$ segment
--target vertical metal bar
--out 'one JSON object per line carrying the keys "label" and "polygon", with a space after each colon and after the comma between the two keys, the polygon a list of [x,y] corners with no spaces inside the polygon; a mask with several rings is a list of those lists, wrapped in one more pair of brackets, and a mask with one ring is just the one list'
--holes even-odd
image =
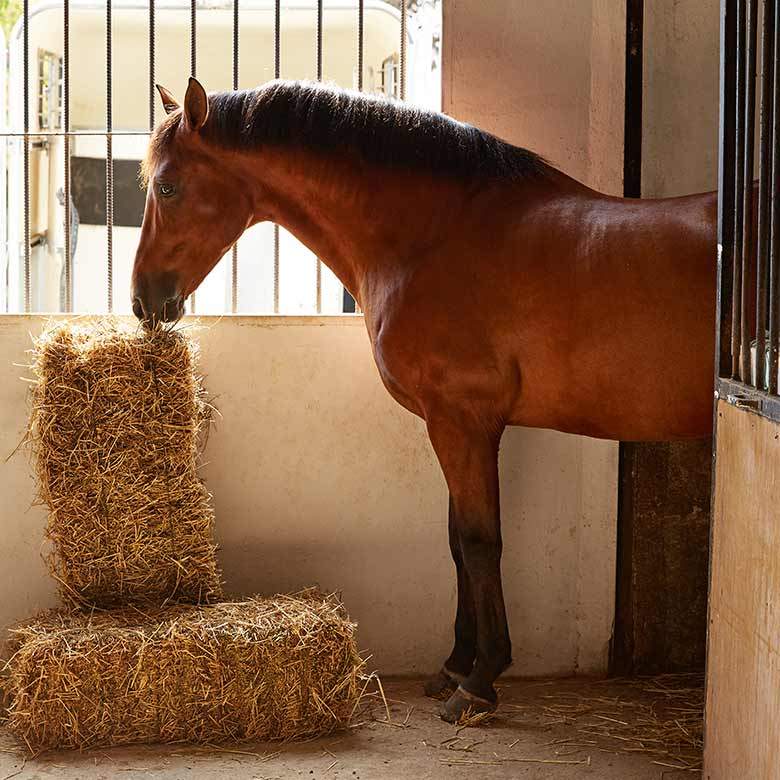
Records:
{"label": "vertical metal bar", "polygon": [[150,133],[154,131],[155,123],[155,109],[157,97],[155,85],[156,51],[156,35],[155,0],[149,0],[149,16],[148,20],[149,26],[148,61],[149,75],[148,90],[149,112],[149,129]]}
{"label": "vertical metal bar", "polygon": [[275,0],[274,33],[274,78],[276,79],[280,78],[281,68],[280,53],[280,44],[281,28],[280,26],[281,0]]}
{"label": "vertical metal bar", "polygon": [[317,0],[316,40],[316,80],[321,82],[323,74],[323,0]]}
{"label": "vertical metal bar", "polygon": [[70,164],[70,89],[70,0],[63,0],[63,45],[62,78],[63,111],[62,126],[64,133],[63,137],[64,195],[64,246],[63,271],[65,291],[63,305],[65,312],[71,312],[73,308],[73,281],[71,221],[72,217],[71,196]]}
{"label": "vertical metal bar", "polygon": [[735,251],[734,233],[735,227],[736,139],[736,120],[737,116],[736,85],[737,56],[736,51],[736,32],[737,0],[721,0],[720,85],[718,215],[718,276],[716,348],[716,377],[733,377],[733,307]]}
{"label": "vertical metal bar", "polygon": [[23,5],[23,122],[24,129],[23,150],[24,226],[23,230],[24,252],[23,260],[24,290],[24,311],[28,314],[31,310],[31,269],[30,240],[30,185],[29,132],[29,103],[30,99],[29,88],[29,0],[24,0]]}
{"label": "vertical metal bar", "polygon": [[[618,504],[616,589],[614,639],[612,644],[611,673],[623,674],[633,670],[634,618],[633,601],[635,597],[634,576],[634,549],[636,541],[634,522],[636,514],[634,504],[634,474],[639,444],[620,441],[618,453]],[[643,118],[643,28],[644,0],[626,0],[624,117],[623,186],[625,197],[641,197],[642,128]]]}
{"label": "vertical metal bar", "polygon": [[746,34],[745,27],[746,20],[745,7],[747,0],[737,0],[736,29],[736,74],[735,91],[736,95],[734,199],[734,221],[732,315],[731,354],[732,360],[731,374],[733,378],[741,378],[740,354],[741,348],[743,283],[742,272],[742,259],[744,224],[744,195],[745,115],[746,62],[745,51]]}
{"label": "vertical metal bar", "polygon": [[[772,115],[772,165],[770,199],[770,205],[769,294],[769,374],[768,391],[773,394],[778,393],[778,354],[780,350],[780,193],[780,101],[775,94]],[[774,86],[780,85],[780,11],[775,0],[774,18],[773,75]]]}
{"label": "vertical metal bar", "polygon": [[190,69],[192,78],[196,78],[197,70],[197,54],[196,49],[197,29],[196,6],[196,0],[190,0],[190,61],[191,65]]}
{"label": "vertical metal bar", "polygon": [[401,100],[406,100],[406,71],[407,49],[407,10],[406,8],[407,0],[401,0],[400,5],[400,39],[399,62],[399,96]]}
{"label": "vertical metal bar", "polygon": [[766,386],[765,377],[765,353],[766,347],[765,336],[767,320],[767,294],[769,239],[769,193],[772,158],[771,141],[771,120],[773,112],[774,94],[774,75],[772,59],[774,44],[774,0],[763,0],[763,21],[762,34],[760,127],[759,164],[758,225],[756,260],[757,294],[756,303],[756,354],[755,385],[762,389]]}
{"label": "vertical metal bar", "polygon": [[[233,59],[232,86],[234,91],[238,90],[239,78],[239,0],[233,0]],[[238,307],[238,247],[236,242],[232,247],[231,258],[231,311],[233,314],[237,313]]]}
{"label": "vertical metal bar", "polygon": [[756,33],[758,0],[747,0],[748,5],[746,37],[746,86],[745,93],[744,144],[743,205],[742,289],[742,312],[740,340],[741,365],[740,374],[743,382],[751,383],[751,352],[750,348],[752,323],[748,315],[751,296],[755,300],[756,291],[753,286],[755,282],[751,259],[753,255],[754,235],[753,181],[755,136],[754,132],[755,122]]}
{"label": "vertical metal bar", "polygon": [[[279,313],[280,299],[280,236],[278,224],[274,224],[273,230],[274,246],[273,263],[273,309],[274,313]],[[281,32],[280,23],[280,6],[281,0],[275,0],[274,37],[274,79],[280,78],[281,69],[280,52],[280,37]]]}
{"label": "vertical metal bar", "polygon": [[358,29],[357,52],[357,62],[358,74],[357,87],[358,91],[363,91],[364,49],[364,27],[365,5],[365,0],[358,0]]}
{"label": "vertical metal bar", "polygon": [[[197,78],[197,28],[196,5],[197,0],[190,0],[190,70],[192,78]],[[196,294],[194,290],[189,297],[189,309],[191,314],[196,314]]]}
{"label": "vertical metal bar", "polygon": [[[358,91],[363,91],[364,85],[364,56],[365,0],[358,0],[358,18],[357,41],[357,67],[358,71],[357,86]],[[352,295],[344,288],[342,298],[342,311],[346,313],[359,313],[360,309]]]}
{"label": "vertical metal bar", "polygon": [[626,14],[626,69],[625,92],[624,141],[623,182],[624,197],[641,198],[641,190],[643,99],[643,34],[644,0],[628,0]]}
{"label": "vertical metal bar", "polygon": [[113,169],[113,140],[112,136],[113,128],[112,103],[112,0],[106,0],[106,219],[107,241],[107,309],[110,314],[113,310]]}
{"label": "vertical metal bar", "polygon": [[[323,0],[317,0],[316,44],[316,75],[317,81],[321,81],[323,76]],[[318,256],[316,260],[316,314],[322,313],[322,263]]]}

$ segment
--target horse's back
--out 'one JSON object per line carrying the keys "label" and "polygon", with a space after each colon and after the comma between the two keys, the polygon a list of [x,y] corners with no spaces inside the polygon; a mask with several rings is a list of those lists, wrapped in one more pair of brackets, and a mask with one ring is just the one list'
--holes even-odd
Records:
{"label": "horse's back", "polygon": [[527,336],[534,323],[524,322],[518,358],[523,376],[522,391],[513,410],[512,421],[607,438],[632,439],[662,439],[705,435],[710,430],[714,363],[717,195],[712,193],[670,199],[641,201],[610,198],[580,189],[529,211],[522,231],[527,235],[520,252],[532,255],[521,260],[534,305],[523,314],[540,322],[534,339]]}

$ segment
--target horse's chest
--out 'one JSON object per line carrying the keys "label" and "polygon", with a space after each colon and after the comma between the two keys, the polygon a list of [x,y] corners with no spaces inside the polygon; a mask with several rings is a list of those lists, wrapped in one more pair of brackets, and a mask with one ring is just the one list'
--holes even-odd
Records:
{"label": "horse's chest", "polygon": [[423,402],[419,395],[420,381],[414,366],[416,362],[412,356],[408,341],[404,337],[401,329],[391,327],[386,323],[371,317],[366,313],[366,323],[371,343],[374,360],[381,379],[389,394],[400,404],[413,413],[423,417]]}

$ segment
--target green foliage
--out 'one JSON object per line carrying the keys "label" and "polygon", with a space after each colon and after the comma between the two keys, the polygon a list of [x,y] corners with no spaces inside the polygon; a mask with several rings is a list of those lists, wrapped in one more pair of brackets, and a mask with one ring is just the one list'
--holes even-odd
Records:
{"label": "green foliage", "polygon": [[0,0],[0,25],[7,39],[13,26],[22,12],[22,0]]}

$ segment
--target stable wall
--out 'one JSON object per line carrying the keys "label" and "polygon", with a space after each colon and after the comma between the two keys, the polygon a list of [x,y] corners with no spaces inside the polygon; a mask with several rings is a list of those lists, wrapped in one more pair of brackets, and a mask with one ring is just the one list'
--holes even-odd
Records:
{"label": "stable wall", "polygon": [[543,3],[519,3],[512,0],[445,0],[443,7],[443,79],[442,96],[444,112],[541,154],[556,167],[594,188],[612,194],[622,194],[625,45],[625,7],[611,0],[547,0]]}
{"label": "stable wall", "polygon": [[[204,474],[213,496],[226,585],[230,594],[269,593],[318,584],[326,590],[341,590],[352,617],[358,621],[360,646],[374,655],[369,665],[390,674],[434,671],[450,650],[456,583],[447,543],[447,491],[421,421],[393,402],[379,381],[361,317],[329,318],[238,317],[204,318],[205,328],[198,332],[207,387],[221,413],[208,441]],[[514,675],[600,673],[606,670],[614,597],[614,445],[546,431],[510,429],[504,437],[500,457],[505,554],[503,568],[508,615],[514,639]],[[30,506],[34,492],[30,465],[24,452],[4,461],[22,439],[28,413],[25,355],[46,317],[0,316],[0,523],[4,533],[4,564],[0,571],[0,628],[56,602],[54,588],[41,559],[45,510]]]}
{"label": "stable wall", "polygon": [[780,542],[776,508],[780,499],[780,482],[777,477],[780,460],[780,427],[777,423],[722,401],[718,401],[716,479],[713,513],[710,625],[705,730],[704,780],[775,780],[778,776],[777,746],[780,739],[780,711],[777,705],[777,693],[780,682],[780,622],[776,605],[780,599],[780,561],[777,552]]}

